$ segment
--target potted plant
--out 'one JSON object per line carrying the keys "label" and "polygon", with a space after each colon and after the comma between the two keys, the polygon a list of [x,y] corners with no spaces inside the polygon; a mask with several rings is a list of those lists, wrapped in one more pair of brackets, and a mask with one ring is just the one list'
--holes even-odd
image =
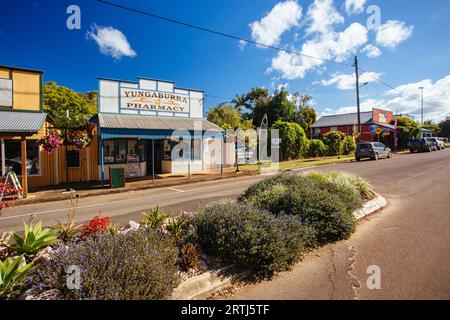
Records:
{"label": "potted plant", "polygon": [[75,146],[81,149],[86,147],[90,144],[91,140],[87,132],[83,130],[74,130],[76,131],[72,131],[67,134],[67,145],[70,145]]}
{"label": "potted plant", "polygon": [[38,145],[44,147],[42,148],[48,152],[46,153],[51,153],[56,149],[60,147],[62,143],[61,137],[59,135],[55,133],[50,133],[52,134],[47,134],[40,138],[37,142]]}

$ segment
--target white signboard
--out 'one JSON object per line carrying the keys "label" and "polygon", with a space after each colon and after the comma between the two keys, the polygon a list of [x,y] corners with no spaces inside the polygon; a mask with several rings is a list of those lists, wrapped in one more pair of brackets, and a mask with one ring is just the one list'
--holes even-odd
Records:
{"label": "white signboard", "polygon": [[184,94],[170,93],[139,89],[135,89],[121,88],[120,95],[120,105],[121,109],[153,111],[160,111],[182,113],[189,113],[189,96]]}

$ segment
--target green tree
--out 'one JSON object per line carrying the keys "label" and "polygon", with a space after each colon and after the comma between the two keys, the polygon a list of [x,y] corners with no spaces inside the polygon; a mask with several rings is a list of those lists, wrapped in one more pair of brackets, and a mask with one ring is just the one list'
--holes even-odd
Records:
{"label": "green tree", "polygon": [[240,113],[244,112],[242,111],[248,109],[251,107],[251,106],[247,97],[247,95],[236,95],[236,96],[232,101],[231,103],[233,104],[235,109]]}
{"label": "green tree", "polygon": [[279,120],[287,122],[291,122],[295,120],[296,105],[294,100],[289,98],[289,94],[286,90],[282,90],[275,93],[271,99],[268,105],[268,115],[269,125],[274,123]]}
{"label": "green tree", "polygon": [[327,152],[327,148],[326,146],[321,140],[317,139],[313,139],[309,141],[308,150],[308,154],[310,157],[314,157],[316,158],[325,156]]}
{"label": "green tree", "polygon": [[342,153],[344,155],[350,155],[354,153],[356,149],[356,145],[353,136],[349,135],[348,135],[344,138],[343,142]]}
{"label": "green tree", "polygon": [[396,119],[397,119],[398,123],[398,134],[399,146],[404,147],[407,145],[408,140],[413,139],[418,137],[420,133],[420,127],[418,123],[411,119],[404,117],[393,118],[392,124],[394,124]]}
{"label": "green tree", "polygon": [[253,127],[251,120],[247,120],[243,119],[241,115],[237,109],[233,105],[227,104],[223,104],[215,108],[210,108],[208,115],[208,120],[213,123],[225,130],[238,128],[241,129],[248,129]]}
{"label": "green tree", "polygon": [[431,120],[428,120],[424,122],[423,128],[429,130],[433,132],[433,136],[438,137],[440,136],[440,128],[439,124],[435,123]]}
{"label": "green tree", "polygon": [[282,139],[281,144],[281,152],[282,160],[298,159],[304,155],[307,149],[308,141],[306,137],[305,133],[303,129],[299,124],[290,122],[285,122],[281,120],[277,120],[273,125],[273,128],[279,130],[279,137]]}
{"label": "green tree", "polygon": [[300,106],[299,110],[297,114],[297,120],[298,122],[302,127],[309,138],[312,138],[311,133],[311,128],[313,124],[317,121],[317,114],[314,108],[307,106]]}
{"label": "green tree", "polygon": [[450,117],[447,117],[446,120],[441,121],[439,125],[440,129],[440,135],[443,137],[450,137]]}
{"label": "green tree", "polygon": [[[50,120],[56,127],[86,127],[88,118],[97,112],[96,93],[92,91],[85,94],[83,93],[77,93],[70,89],[59,85],[55,82],[48,82],[44,84],[44,92],[43,99],[44,111],[47,112]],[[69,112],[69,117],[67,117],[67,109]]]}
{"label": "green tree", "polygon": [[328,149],[328,154],[331,156],[338,156],[342,155],[344,145],[344,141],[346,136],[345,133],[338,131],[329,131],[323,136],[322,140],[327,147]]}

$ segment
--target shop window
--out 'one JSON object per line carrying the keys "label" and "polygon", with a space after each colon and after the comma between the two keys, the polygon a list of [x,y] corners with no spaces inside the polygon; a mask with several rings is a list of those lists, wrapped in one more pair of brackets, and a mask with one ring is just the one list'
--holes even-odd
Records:
{"label": "shop window", "polygon": [[104,144],[104,162],[107,164],[114,163],[115,161],[115,142],[113,141],[105,141]]}
{"label": "shop window", "polygon": [[12,80],[10,79],[0,79],[0,107],[12,107],[13,99]]}
{"label": "shop window", "polygon": [[128,140],[128,155],[137,155],[138,153],[138,144],[136,140]]}
{"label": "shop window", "polygon": [[[22,171],[21,144],[21,140],[4,140],[5,149],[5,153],[4,157],[5,165],[5,174],[12,170],[18,175],[21,175]],[[27,140],[27,158],[26,162],[28,175],[40,175],[39,147],[36,142],[36,140]]]}
{"label": "shop window", "polygon": [[67,150],[67,167],[70,168],[80,168],[81,166],[80,150]]}
{"label": "shop window", "polygon": [[109,140],[103,142],[104,146],[104,160],[105,164],[122,163],[126,163],[129,155],[139,156],[139,161],[141,162],[145,161],[145,141],[131,140]]}
{"label": "shop window", "polygon": [[122,141],[117,141],[116,146],[116,151],[115,162],[118,163],[125,163],[127,158],[127,143],[126,139],[125,141],[120,140]]}
{"label": "shop window", "polygon": [[144,162],[145,160],[145,146],[144,141],[139,141],[138,144],[138,153],[140,162]]}

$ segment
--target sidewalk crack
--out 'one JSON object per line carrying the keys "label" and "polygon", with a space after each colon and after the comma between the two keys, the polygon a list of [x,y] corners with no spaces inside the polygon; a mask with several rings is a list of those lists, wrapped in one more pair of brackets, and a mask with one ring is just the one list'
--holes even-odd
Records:
{"label": "sidewalk crack", "polygon": [[347,259],[351,262],[347,271],[348,274],[350,278],[353,294],[353,300],[359,300],[357,293],[357,289],[361,287],[361,285],[359,281],[354,274],[356,261],[356,256],[358,251],[353,247],[349,245],[347,245],[349,250],[353,254]]}

